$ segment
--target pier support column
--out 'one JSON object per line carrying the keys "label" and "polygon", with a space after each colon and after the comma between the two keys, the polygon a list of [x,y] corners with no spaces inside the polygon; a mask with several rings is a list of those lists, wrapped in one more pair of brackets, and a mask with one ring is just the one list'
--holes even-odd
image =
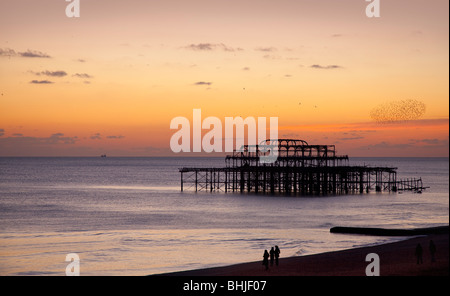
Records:
{"label": "pier support column", "polygon": [[240,192],[243,193],[245,184],[244,172],[241,169],[240,174]]}
{"label": "pier support column", "polygon": [[183,173],[181,173],[181,192],[183,192]]}
{"label": "pier support column", "polygon": [[227,183],[228,175],[228,171],[225,171],[225,194],[227,191]]}
{"label": "pier support column", "polygon": [[363,171],[360,171],[360,178],[359,182],[360,180],[359,184],[360,182],[359,187],[360,187],[359,190],[361,194],[364,193],[364,187],[363,189],[364,185],[363,187],[364,183],[364,175]]}

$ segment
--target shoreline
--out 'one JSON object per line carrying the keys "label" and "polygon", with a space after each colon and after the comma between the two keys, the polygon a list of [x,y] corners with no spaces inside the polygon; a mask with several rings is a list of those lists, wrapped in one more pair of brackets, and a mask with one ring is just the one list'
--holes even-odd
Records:
{"label": "shoreline", "polygon": [[[366,276],[366,268],[372,261],[366,262],[366,257],[370,252],[379,255],[380,276],[449,276],[449,234],[432,234],[424,236],[418,236],[399,241],[371,246],[354,248],[317,254],[282,258],[282,255],[279,260],[279,266],[271,265],[267,271],[262,264],[262,250],[261,254],[261,261],[249,262],[225,266],[158,274],[152,276]],[[417,244],[421,244],[423,251],[423,263],[418,265],[415,253]],[[429,247],[430,240],[433,240],[436,247],[435,262],[432,262]]]}

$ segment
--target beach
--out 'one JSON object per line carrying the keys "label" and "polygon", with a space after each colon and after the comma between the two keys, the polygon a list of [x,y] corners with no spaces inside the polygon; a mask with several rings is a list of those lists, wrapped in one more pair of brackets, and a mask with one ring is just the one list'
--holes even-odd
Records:
{"label": "beach", "polygon": [[[440,234],[415,237],[392,243],[350,249],[311,255],[282,258],[283,251],[282,249],[278,267],[275,263],[266,270],[262,263],[263,249],[261,253],[261,261],[238,264],[227,266],[161,274],[167,276],[366,276],[366,268],[372,261],[366,262],[366,256],[371,253],[379,255],[380,276],[449,276],[449,234]],[[417,265],[417,259],[415,253],[418,243],[423,247],[423,263]],[[430,239],[436,245],[435,262],[432,262],[429,249]]]}

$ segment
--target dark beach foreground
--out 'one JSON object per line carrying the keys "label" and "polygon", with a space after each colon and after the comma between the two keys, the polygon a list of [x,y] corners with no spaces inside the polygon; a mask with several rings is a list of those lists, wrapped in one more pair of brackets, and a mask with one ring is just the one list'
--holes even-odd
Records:
{"label": "dark beach foreground", "polygon": [[[165,276],[366,276],[366,268],[372,261],[366,261],[366,257],[370,252],[379,255],[380,276],[449,276],[449,234],[435,234],[425,236],[415,237],[402,241],[367,247],[363,247],[339,251],[303,256],[284,258],[280,258],[278,267],[274,264],[267,271],[262,264],[262,251],[261,255],[261,261],[245,263],[221,267],[161,274]],[[416,248],[419,243],[423,250],[423,263],[417,265]],[[436,247],[435,262],[432,262],[429,246],[431,239]]]}

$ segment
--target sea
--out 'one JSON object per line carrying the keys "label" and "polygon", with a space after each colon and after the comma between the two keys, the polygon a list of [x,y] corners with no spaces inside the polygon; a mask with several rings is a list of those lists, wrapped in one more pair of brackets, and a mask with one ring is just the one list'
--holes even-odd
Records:
{"label": "sea", "polygon": [[403,228],[429,227],[449,224],[449,158],[350,158],[350,164],[357,165],[397,167],[398,179],[422,178],[424,186],[429,187],[420,194],[412,192],[392,192],[300,197],[239,193],[180,191],[180,167],[225,167],[224,157],[164,157],[155,158],[85,157],[0,158],[0,275],[64,275],[71,260],[66,261],[67,254],[76,254],[79,259],[79,273],[83,276],[149,275],[262,260],[263,251],[277,245],[281,251],[280,257],[298,256],[378,244],[405,239],[405,237],[384,237],[330,233],[330,228],[336,226]]}

